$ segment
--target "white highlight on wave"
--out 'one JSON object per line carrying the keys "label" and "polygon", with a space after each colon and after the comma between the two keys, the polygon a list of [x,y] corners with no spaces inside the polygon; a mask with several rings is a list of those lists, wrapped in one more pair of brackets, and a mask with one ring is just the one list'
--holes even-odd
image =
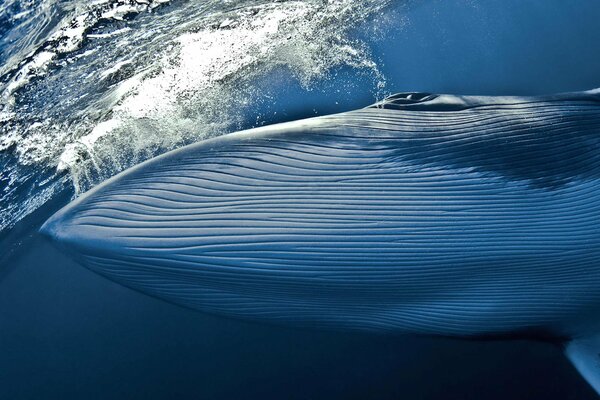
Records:
{"label": "white highlight on wave", "polygon": [[[266,3],[233,1],[206,3],[206,13],[196,4],[177,3],[155,20],[156,26],[146,25],[147,29],[158,31],[166,26],[174,26],[167,36],[160,33],[157,46],[140,48],[131,43],[146,33],[124,26],[128,21],[119,22],[116,29],[94,30],[97,24],[121,19],[126,15],[148,11],[168,0],[102,0],[86,4],[71,17],[67,18],[42,46],[19,63],[19,69],[6,84],[0,100],[0,119],[7,129],[0,129],[0,151],[10,151],[18,161],[4,173],[14,177],[0,196],[3,206],[0,210],[0,231],[10,226],[53,196],[34,186],[28,174],[21,172],[22,166],[48,171],[56,167],[51,183],[67,177],[78,193],[122,170],[157,154],[203,138],[228,132],[240,125],[244,117],[239,110],[256,102],[262,93],[259,85],[272,73],[283,68],[307,90],[337,67],[348,66],[371,76],[375,90],[384,86],[384,80],[364,43],[347,38],[352,28],[386,7],[388,1],[315,0]],[[61,120],[52,115],[32,113],[14,101],[19,92],[42,80],[52,83],[53,70],[103,56],[105,45],[122,46],[130,53],[115,58],[108,67],[91,69],[83,78],[103,83],[109,89],[101,93],[87,92],[66,100],[89,102],[87,106]],[[28,185],[26,202],[19,198],[22,185]],[[196,8],[186,20],[185,7]],[[141,65],[139,56],[157,49],[144,58]],[[174,25],[168,18],[179,18]]]}
{"label": "white highlight on wave", "polygon": [[29,83],[32,79],[45,73],[54,59],[59,55],[77,50],[86,37],[85,32],[102,20],[123,20],[125,16],[153,9],[171,0],[118,0],[114,2],[107,0],[101,0],[90,3],[90,8],[84,13],[68,21],[51,35],[49,37],[46,45],[42,51],[29,55],[30,60],[23,63],[19,70],[8,84],[2,94],[3,101],[14,102],[13,94],[20,88]]}
{"label": "white highlight on wave", "polygon": [[[296,1],[248,8],[231,14],[201,30],[183,33],[176,40],[172,53],[164,54],[160,62],[161,72],[155,76],[149,77],[139,74],[121,83],[114,96],[123,97],[112,110],[112,118],[99,124],[89,133],[66,145],[58,164],[58,171],[72,170],[77,190],[85,190],[85,185],[81,186],[81,164],[101,165],[108,152],[123,151],[123,147],[113,148],[114,136],[121,136],[148,147],[174,147],[181,142],[188,142],[190,129],[197,139],[227,131],[237,118],[224,104],[236,104],[248,102],[243,93],[230,91],[229,80],[243,79],[265,73],[279,66],[285,66],[306,86],[336,66],[347,65],[379,74],[377,67],[362,44],[345,40],[341,35],[336,37],[337,28],[329,26],[327,31],[318,28],[333,18],[345,19],[343,13],[356,14],[349,1],[340,1],[326,5]],[[191,108],[198,108],[197,102],[209,103],[210,110],[196,110],[195,120],[189,120],[183,113]],[[150,129],[138,133],[140,120],[147,129],[148,123],[159,126],[160,132]],[[103,78],[130,62],[126,61],[103,73]],[[197,128],[200,123],[205,123],[204,129]],[[380,86],[384,80],[380,75]]]}

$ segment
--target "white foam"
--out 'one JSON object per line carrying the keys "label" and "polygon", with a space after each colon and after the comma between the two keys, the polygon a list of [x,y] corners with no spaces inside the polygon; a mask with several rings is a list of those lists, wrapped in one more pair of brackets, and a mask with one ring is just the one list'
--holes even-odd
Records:
{"label": "white foam", "polygon": [[127,59],[117,63],[112,67],[100,73],[100,79],[104,80],[118,72],[125,66],[129,65],[134,61],[131,59]]}
{"label": "white foam", "polygon": [[56,52],[43,51],[33,56],[32,60],[24,65],[7,86],[6,89],[7,97],[18,89],[26,85],[35,76],[42,74],[47,68],[50,63],[56,56]]}
{"label": "white foam", "polygon": [[121,125],[121,121],[115,119],[111,119],[106,121],[102,122],[95,126],[93,130],[88,134],[80,138],[75,142],[67,144],[64,151],[61,153],[57,167],[57,171],[61,172],[70,168],[82,159],[84,153],[92,153],[94,145],[100,138],[110,133]]}
{"label": "white foam", "polygon": [[[204,15],[203,7],[185,3],[179,4],[183,11],[175,17],[167,13],[146,26],[147,32],[139,32],[119,22],[120,28],[90,35],[89,31],[102,17],[103,21],[121,19],[130,12],[149,11],[167,1],[99,0],[88,3],[75,17],[66,19],[52,35],[54,47],[42,47],[26,57],[3,91],[3,98],[9,100],[35,77],[44,78],[61,54],[61,63],[74,69],[80,62],[91,68],[82,70],[72,85],[105,86],[104,92],[73,90],[64,82],[48,80],[48,85],[65,84],[55,92],[64,95],[55,97],[70,102],[69,115],[27,111],[25,119],[15,102],[0,103],[0,132],[0,150],[11,149],[21,165],[39,165],[41,169],[56,167],[57,177],[67,172],[77,191],[84,191],[93,184],[125,168],[159,153],[199,139],[233,130],[242,118],[238,108],[256,102],[261,89],[256,83],[269,76],[271,72],[284,68],[307,89],[316,81],[325,78],[330,70],[343,65],[364,70],[378,77],[377,65],[371,59],[365,45],[347,38],[347,31],[358,21],[385,6],[385,2],[341,0],[325,2],[315,1],[290,1],[248,6],[236,1],[223,2],[232,10]],[[34,199],[19,206],[11,205],[11,214],[0,211],[1,228],[11,224],[41,204]],[[106,56],[107,46],[118,56],[98,69],[96,60]],[[19,178],[17,165],[13,171],[15,178],[7,190],[12,191],[28,179],[25,175]],[[136,47],[136,39],[153,37],[152,44]],[[103,40],[89,41],[85,48],[79,51],[86,37]],[[197,14],[185,14],[186,6],[193,8]],[[75,50],[79,52],[73,56],[62,57]]]}
{"label": "white foam", "polygon": [[43,51],[30,53],[4,89],[2,96],[8,103],[13,104],[14,100],[13,96],[15,92],[29,83],[33,78],[41,75],[47,71],[50,64],[58,55],[72,52],[79,49],[86,37],[86,32],[103,19],[123,20],[125,16],[134,13],[139,13],[169,2],[171,0],[149,0],[140,2],[136,0],[135,4],[122,4],[123,0],[117,0],[113,4],[106,0],[92,2],[87,11],[64,21],[62,25],[49,36],[47,41],[42,45]]}
{"label": "white foam", "polygon": [[86,36],[90,39],[99,39],[108,38],[119,35],[123,34],[130,31],[132,29],[128,27],[124,28],[118,29],[114,31],[102,34],[89,34]]}
{"label": "white foam", "polygon": [[115,5],[110,9],[102,13],[102,18],[119,20],[123,20],[126,15],[134,13],[138,13],[147,9],[147,5],[143,4],[132,5],[128,4],[122,4],[120,5]]}

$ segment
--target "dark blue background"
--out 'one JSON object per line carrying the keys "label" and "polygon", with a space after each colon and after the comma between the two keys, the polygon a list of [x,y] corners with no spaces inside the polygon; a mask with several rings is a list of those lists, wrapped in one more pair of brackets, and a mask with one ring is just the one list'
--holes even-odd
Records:
{"label": "dark blue background", "polygon": [[[596,399],[595,395],[554,345],[522,341],[489,342],[331,333],[251,324],[204,315],[133,292],[91,273],[67,259],[30,231],[68,198],[68,194],[19,225],[1,244],[0,301],[0,399],[148,399],[173,398],[224,399],[441,399]],[[382,65],[390,91],[422,91],[483,94],[533,94],[588,89],[600,86],[600,53],[597,48],[600,37],[600,2],[593,0],[560,1],[556,0],[434,0],[413,2],[392,17],[391,27],[405,14],[408,23],[372,43],[374,55]],[[292,86],[271,108],[280,112],[271,121],[331,112],[360,107],[373,101],[369,77],[357,86],[353,72],[343,70],[321,90],[307,92]],[[367,29],[356,34],[367,38],[371,31]]]}

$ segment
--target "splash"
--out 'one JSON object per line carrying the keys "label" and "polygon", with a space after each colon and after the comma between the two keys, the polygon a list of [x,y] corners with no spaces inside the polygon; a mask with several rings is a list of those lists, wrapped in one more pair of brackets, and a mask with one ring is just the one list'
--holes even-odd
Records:
{"label": "splash", "polygon": [[74,7],[36,48],[7,70],[0,79],[2,93],[0,142],[3,170],[0,180],[0,230],[9,227],[49,199],[65,185],[73,185],[76,193],[80,193],[123,169],[168,150],[202,139],[258,123],[254,105],[270,100],[273,93],[293,82],[308,91],[340,68],[350,68],[372,80],[374,98],[381,94],[386,82],[365,43],[351,36],[353,30],[389,5],[384,2],[324,1],[248,2],[206,2],[195,4],[160,1],[127,1],[109,2],[103,0]]}
{"label": "splash", "polygon": [[[87,32],[102,21],[121,20],[144,11],[152,10],[164,3],[168,3],[171,0],[120,0],[112,3],[108,0],[98,0],[85,6],[86,10],[76,10],[79,14],[73,19],[64,22],[39,46],[18,63],[17,71],[12,71],[7,74],[11,77],[2,94],[4,101],[14,102],[12,95],[20,88],[26,85],[34,78],[45,74],[53,61],[62,54],[68,54],[80,48],[85,40]],[[33,11],[25,9],[21,12],[13,15],[11,19],[20,19]],[[6,9],[10,9],[12,5],[7,5]]]}

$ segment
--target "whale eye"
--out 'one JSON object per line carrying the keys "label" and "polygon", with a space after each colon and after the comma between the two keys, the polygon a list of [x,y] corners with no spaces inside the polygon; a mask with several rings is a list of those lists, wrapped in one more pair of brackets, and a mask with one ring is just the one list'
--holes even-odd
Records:
{"label": "whale eye", "polygon": [[371,106],[375,108],[398,109],[408,106],[424,104],[425,105],[430,101],[435,99],[440,95],[422,92],[406,92],[392,95],[386,98],[382,101]]}
{"label": "whale eye", "polygon": [[385,103],[402,104],[411,104],[423,102],[434,99],[438,96],[430,93],[418,92],[409,92],[405,93],[400,93],[387,97],[384,101]]}

